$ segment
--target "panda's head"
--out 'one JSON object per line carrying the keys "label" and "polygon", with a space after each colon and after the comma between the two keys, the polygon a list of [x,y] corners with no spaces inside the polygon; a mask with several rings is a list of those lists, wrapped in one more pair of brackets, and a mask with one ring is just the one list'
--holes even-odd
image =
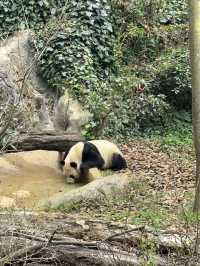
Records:
{"label": "panda's head", "polygon": [[75,144],[69,151],[64,161],[63,172],[65,176],[67,179],[69,178],[74,180],[74,182],[78,182],[80,178],[81,174],[80,166],[81,164],[82,156],[82,152],[84,144],[82,142],[78,142],[80,143]]}
{"label": "panda's head", "polygon": [[73,179],[75,183],[76,182],[77,182],[80,176],[80,171],[79,171],[77,162],[67,162],[69,161],[65,162],[65,164],[63,168],[63,172],[66,177],[69,178]]}

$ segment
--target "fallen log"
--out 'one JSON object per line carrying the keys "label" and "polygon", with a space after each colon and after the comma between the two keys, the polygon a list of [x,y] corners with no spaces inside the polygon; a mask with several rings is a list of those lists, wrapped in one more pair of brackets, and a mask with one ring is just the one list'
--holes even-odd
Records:
{"label": "fallen log", "polygon": [[3,152],[8,153],[17,152],[28,151],[39,150],[58,151],[63,152],[67,151],[75,144],[79,141],[83,140],[83,139],[80,135],[74,134],[66,134],[66,132],[49,130],[51,131],[48,131],[23,133],[22,133],[15,139],[14,139],[12,143],[7,146]]}

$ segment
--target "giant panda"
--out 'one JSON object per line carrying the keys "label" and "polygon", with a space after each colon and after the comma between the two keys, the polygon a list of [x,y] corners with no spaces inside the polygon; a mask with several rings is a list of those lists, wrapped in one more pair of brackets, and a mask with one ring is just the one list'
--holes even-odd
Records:
{"label": "giant panda", "polygon": [[63,163],[63,172],[66,177],[74,180],[74,182],[84,182],[87,177],[89,178],[88,182],[89,181],[93,180],[101,176],[100,171],[98,170],[110,169],[114,171],[120,170],[128,167],[125,159],[122,153],[116,145],[106,140],[93,140],[91,141],[79,142],[73,146],[71,148],[65,156]]}

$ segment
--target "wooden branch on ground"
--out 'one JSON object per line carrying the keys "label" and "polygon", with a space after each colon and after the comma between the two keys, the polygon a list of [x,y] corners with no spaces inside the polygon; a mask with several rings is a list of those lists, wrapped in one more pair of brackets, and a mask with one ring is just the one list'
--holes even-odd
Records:
{"label": "wooden branch on ground", "polygon": [[66,134],[66,132],[59,131],[55,131],[51,130],[52,131],[32,132],[26,133],[22,133],[18,138],[13,141],[11,145],[9,145],[5,151],[5,153],[17,152],[26,151],[40,150],[57,151],[64,152],[69,150],[73,145],[82,140],[83,140],[83,138],[75,134]]}
{"label": "wooden branch on ground", "polygon": [[[81,216],[75,216],[60,214],[45,214],[30,213],[24,214],[16,212],[12,214],[0,213],[0,218],[1,222],[0,227],[0,258],[0,266],[10,265],[14,262],[16,266],[25,261],[27,266],[31,266],[35,265],[42,266],[47,264],[54,265],[54,261],[58,262],[58,265],[83,266],[96,265],[141,265],[141,259],[148,262],[148,258],[140,248],[141,239],[155,243],[156,247],[156,254],[151,254],[150,258],[158,265],[162,266],[167,265],[166,253],[170,257],[170,253],[177,254],[191,254],[193,240],[189,239],[187,235],[183,235],[176,232],[157,230],[142,225],[136,226],[131,225],[99,220],[86,220]],[[15,225],[13,228],[13,220],[17,220]]]}
{"label": "wooden branch on ground", "polygon": [[[0,259],[0,266],[13,265],[20,265],[20,262],[26,260],[26,265],[28,265],[27,263],[37,260],[37,265],[43,265],[43,259],[46,263],[47,257],[50,262],[51,258],[51,254],[53,251],[56,255],[56,261],[62,264],[59,265],[71,265],[75,266],[82,265],[86,266],[93,265],[127,265],[140,266],[139,262],[136,256],[127,252],[121,252],[113,250],[92,250],[85,247],[80,247],[71,245],[67,246],[66,245],[45,247],[44,244],[36,244],[36,245],[21,249],[6,256]],[[37,256],[34,258],[35,252]]]}

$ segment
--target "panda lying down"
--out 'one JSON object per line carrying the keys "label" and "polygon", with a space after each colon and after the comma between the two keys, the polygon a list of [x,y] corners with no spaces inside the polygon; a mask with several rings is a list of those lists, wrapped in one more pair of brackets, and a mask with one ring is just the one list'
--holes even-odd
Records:
{"label": "panda lying down", "polygon": [[79,142],[70,148],[68,153],[65,154],[63,160],[59,162],[63,165],[63,171],[64,175],[69,179],[66,180],[73,180],[73,182],[84,182],[91,181],[102,176],[99,170],[110,169],[114,171],[120,170],[126,168],[127,168],[127,164],[121,152],[115,144],[105,140],[91,140],[93,141]]}

